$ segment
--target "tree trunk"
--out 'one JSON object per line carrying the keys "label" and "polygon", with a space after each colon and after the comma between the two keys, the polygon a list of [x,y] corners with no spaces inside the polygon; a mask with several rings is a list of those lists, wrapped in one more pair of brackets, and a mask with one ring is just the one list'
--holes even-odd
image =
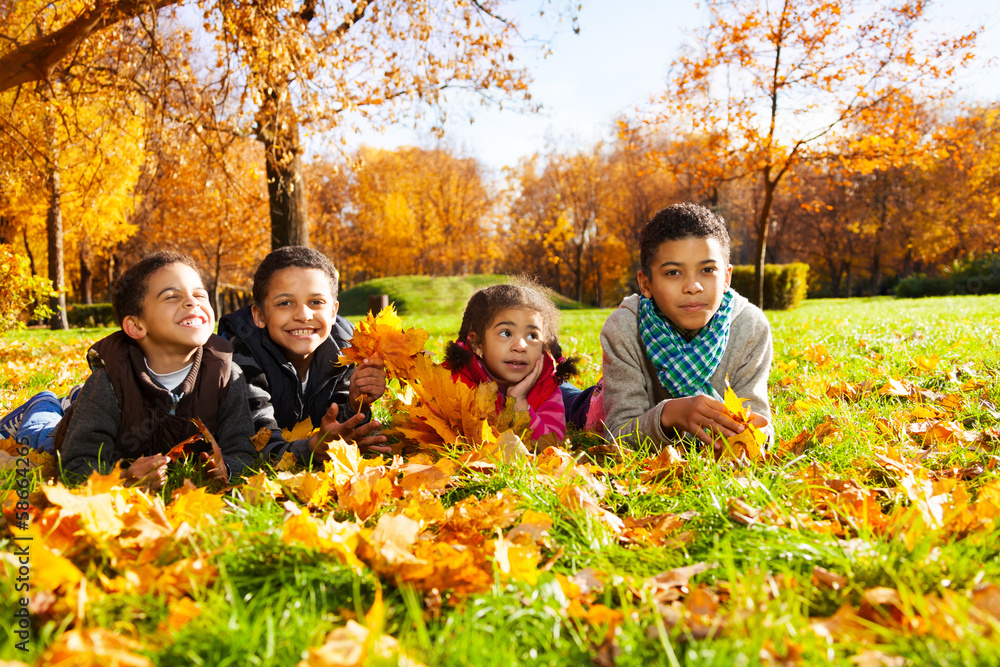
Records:
{"label": "tree trunk", "polygon": [[849,260],[846,266],[846,292],[845,297],[850,299],[853,295],[853,265]]}
{"label": "tree trunk", "polygon": [[765,168],[764,173],[764,185],[765,189],[764,198],[760,214],[758,218],[757,226],[756,263],[755,269],[754,290],[752,302],[762,310],[764,306],[764,271],[769,225],[769,217],[773,202],[774,192],[778,183],[769,181],[770,168]]}
{"label": "tree trunk", "polygon": [[90,246],[89,240],[85,237],[80,240],[79,250],[80,272],[80,294],[81,302],[88,305],[93,304],[93,280],[94,276],[93,265],[93,257]]}
{"label": "tree trunk", "polygon": [[64,275],[64,234],[61,210],[61,186],[58,162],[58,149],[56,141],[56,123],[48,104],[51,99],[47,83],[40,87],[41,96],[46,105],[44,122],[48,147],[47,180],[49,200],[46,223],[48,254],[48,277],[56,294],[51,300],[50,307],[54,311],[49,324],[51,329],[69,329],[66,313],[66,305]]}
{"label": "tree trunk", "polygon": [[[282,98],[281,91],[273,91],[268,97],[272,104],[264,104],[258,117],[257,137],[264,145],[271,220],[271,250],[292,245],[308,246],[310,241],[304,183],[302,176],[301,149],[297,122],[289,105],[273,102]],[[287,84],[284,93],[287,100]]]}
{"label": "tree trunk", "polygon": [[29,265],[33,276],[38,275],[38,272],[34,256],[31,250],[28,239],[26,226],[22,228],[22,236],[25,248],[25,251],[29,261]]}

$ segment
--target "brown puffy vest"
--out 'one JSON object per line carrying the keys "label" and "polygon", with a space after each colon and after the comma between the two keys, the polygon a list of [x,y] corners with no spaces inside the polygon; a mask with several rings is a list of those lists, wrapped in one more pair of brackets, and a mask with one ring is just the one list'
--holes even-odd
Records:
{"label": "brown puffy vest", "polygon": [[[86,356],[93,370],[105,368],[121,411],[121,419],[115,441],[115,449],[123,458],[131,460],[144,456],[165,453],[178,443],[200,432],[190,419],[198,417],[212,434],[217,432],[220,406],[228,388],[232,358],[232,346],[215,334],[196,352],[191,369],[184,381],[171,393],[153,381],[146,366],[144,356],[139,346],[121,330],[93,344]],[[56,449],[61,449],[67,426],[72,416],[72,406],[60,423],[55,435]],[[206,444],[203,450],[211,451]]]}

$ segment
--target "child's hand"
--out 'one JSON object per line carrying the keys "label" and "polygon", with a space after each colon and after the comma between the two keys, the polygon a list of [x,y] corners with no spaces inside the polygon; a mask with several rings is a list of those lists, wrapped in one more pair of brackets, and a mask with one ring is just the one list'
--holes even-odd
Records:
{"label": "child's hand", "polygon": [[661,424],[664,429],[672,428],[692,433],[704,444],[719,447],[722,443],[720,439],[728,438],[743,431],[744,427],[732,419],[724,403],[707,396],[698,396],[672,399],[667,402],[661,413]]}
{"label": "child's hand", "polygon": [[309,443],[311,451],[315,454],[325,453],[328,449],[327,443],[337,438],[357,444],[361,452],[390,453],[392,448],[385,444],[387,440],[385,436],[379,435],[369,435],[380,428],[381,424],[375,420],[362,424],[365,418],[364,414],[358,413],[342,423],[336,421],[339,410],[337,404],[331,404],[321,421],[319,432],[311,437]]}
{"label": "child's hand", "polygon": [[124,476],[127,484],[141,484],[151,490],[157,490],[163,487],[166,481],[166,474],[169,457],[162,455],[154,455],[137,458],[126,470]]}
{"label": "child's hand", "polygon": [[[543,358],[540,356],[534,367],[528,375],[515,385],[509,386],[507,390],[507,396],[515,398],[518,410],[527,409],[526,396],[534,385],[540,375],[543,365]],[[523,402],[524,406],[520,406]]]}
{"label": "child's hand", "polygon": [[762,415],[755,413],[751,412],[749,415],[750,419],[749,422],[759,429],[765,429],[769,424],[769,420]]}
{"label": "child's hand", "polygon": [[203,469],[209,478],[215,479],[225,483],[228,479],[224,463],[216,461],[212,456],[205,452],[201,452],[198,458]]}
{"label": "child's hand", "polygon": [[362,400],[366,400],[370,403],[376,400],[383,395],[386,389],[386,373],[381,359],[375,357],[366,359],[356,368],[351,380],[351,384],[349,392],[349,400],[351,405],[360,407]]}

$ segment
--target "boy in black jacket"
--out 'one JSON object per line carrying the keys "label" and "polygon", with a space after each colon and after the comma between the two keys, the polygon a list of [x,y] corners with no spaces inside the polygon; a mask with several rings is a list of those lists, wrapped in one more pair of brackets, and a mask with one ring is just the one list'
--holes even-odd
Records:
{"label": "boy in black jacket", "polygon": [[[385,441],[385,436],[372,435],[381,425],[371,419],[370,403],[384,394],[386,383],[385,371],[379,359],[369,359],[359,368],[337,365],[340,350],[348,345],[353,332],[351,324],[337,314],[337,272],[330,260],[316,250],[293,245],[272,251],[261,263],[254,275],[253,291],[254,305],[220,318],[219,334],[232,341],[235,350],[234,361],[239,364],[247,378],[254,429],[265,427],[271,430],[271,438],[261,452],[265,459],[278,459],[290,450],[302,465],[327,449],[326,443],[337,437],[356,442],[362,448],[380,450]],[[291,429],[308,418],[319,431],[308,437],[287,442],[280,429]]]}

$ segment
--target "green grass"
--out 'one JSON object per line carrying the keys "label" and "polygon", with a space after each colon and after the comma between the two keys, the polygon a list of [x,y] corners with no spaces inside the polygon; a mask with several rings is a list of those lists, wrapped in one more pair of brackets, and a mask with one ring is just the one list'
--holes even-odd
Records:
{"label": "green grass", "polygon": [[[940,396],[959,396],[962,404],[944,419],[984,434],[1000,427],[1000,295],[897,301],[888,298],[808,301],[795,311],[770,313],[775,351],[769,390],[779,444],[829,421],[839,433],[825,440],[807,436],[802,454],[746,466],[720,465],[702,448],[686,450],[687,467],[677,478],[646,485],[639,482],[650,448],[624,453],[619,471],[599,478],[608,486],[600,506],[623,519],[692,512],[681,539],[663,548],[623,543],[595,516],[568,508],[552,481],[521,460],[492,471],[467,473],[440,497],[444,506],[514,493],[521,507],[547,513],[554,521],[542,560],[552,562],[534,584],[497,581],[486,592],[451,597],[443,590],[439,614],[431,592],[414,590],[366,568],[358,572],[316,549],[285,544],[280,538],[287,511],[278,503],[249,504],[232,495],[223,525],[193,533],[178,556],[205,554],[220,571],[217,580],[192,595],[204,612],[172,636],[160,629],[169,612],[162,597],[94,592],[87,604],[87,623],[141,638],[145,652],[156,665],[295,665],[307,648],[321,644],[329,631],[369,611],[380,589],[385,602],[384,631],[399,640],[407,654],[427,665],[585,665],[612,650],[605,628],[569,613],[564,579],[591,570],[604,586],[590,594],[585,607],[602,604],[624,615],[613,640],[617,665],[739,665],[763,663],[762,654],[794,656],[802,664],[853,664],[851,658],[869,649],[901,657],[909,664],[997,664],[1000,653],[996,623],[991,634],[965,616],[975,591],[1000,581],[1000,529],[991,521],[966,535],[916,528],[920,507],[903,491],[901,473],[884,462],[893,452],[946,495],[950,484],[963,484],[974,502],[980,490],[999,481],[995,438],[973,446],[923,447],[916,437],[879,430],[879,423],[904,426],[919,420],[907,416],[917,407],[942,407]],[[82,379],[83,371],[66,350],[78,345],[77,356],[102,330],[82,332],[24,332],[8,335],[3,343],[14,361],[52,354],[44,367],[3,376],[0,394],[4,401],[44,385],[67,365]],[[646,577],[695,562],[713,566],[690,582],[689,590],[704,586],[718,596],[717,635],[706,637],[669,623],[670,605],[654,601],[642,586]],[[871,639],[828,642],[810,629],[811,619],[832,616],[845,602],[858,609],[866,592],[879,586],[897,590],[909,615],[923,623],[921,631],[871,625]],[[600,377],[599,328],[611,310],[564,310],[560,335],[565,352],[583,357],[582,387]],[[461,308],[432,311],[428,301],[403,323],[430,331],[429,349],[438,353],[459,328]],[[897,522],[881,527],[851,517],[850,495],[832,496],[825,511],[815,495],[837,481],[873,496],[879,510]],[[33,652],[25,657],[14,649],[7,624],[0,626],[0,658],[33,660],[71,624],[67,616],[35,618]],[[884,385],[892,377],[928,392],[920,401],[869,392],[850,400],[827,397],[827,389],[840,383]],[[816,565],[846,578],[845,588],[836,591],[811,583]],[[0,581],[0,613],[9,619],[16,607],[12,581]],[[841,535],[799,524],[805,518],[816,521],[838,516],[846,527]],[[115,570],[114,561],[106,556],[86,564],[89,582]],[[730,509],[736,501],[762,512],[760,520],[748,524],[735,519]],[[933,612],[927,602],[954,593],[957,607],[947,615]],[[575,435],[568,446],[581,461],[594,436]],[[916,357],[939,357],[933,369],[920,369]],[[951,624],[961,636],[960,642],[939,634]],[[0,478],[0,490],[13,488],[10,470]],[[951,481],[962,470],[978,471],[971,478]],[[330,508],[316,508],[315,516],[325,517]],[[373,656],[366,664],[390,664]],[[11,548],[0,535],[0,551]]]}
{"label": "green grass", "polygon": [[[486,286],[507,281],[507,276],[495,274],[481,274],[459,277],[399,276],[371,280],[342,291],[339,296],[341,314],[349,318],[363,316],[368,310],[368,297],[374,295],[387,295],[400,314],[423,316],[450,314],[460,317],[470,296],[476,291]],[[560,310],[581,308],[578,303],[556,294],[554,298]]]}

